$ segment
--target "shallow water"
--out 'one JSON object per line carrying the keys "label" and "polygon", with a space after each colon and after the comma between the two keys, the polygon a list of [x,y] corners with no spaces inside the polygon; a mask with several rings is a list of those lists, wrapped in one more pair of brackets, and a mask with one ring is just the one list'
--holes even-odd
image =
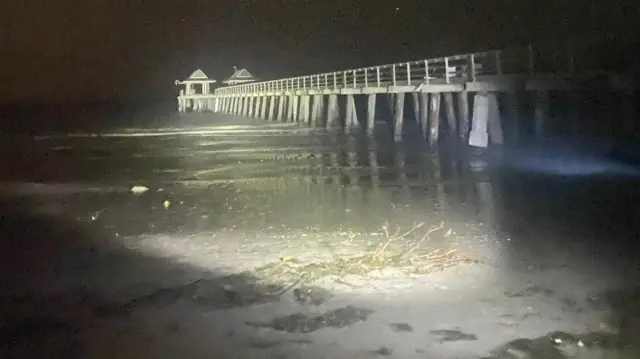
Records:
{"label": "shallow water", "polygon": [[[444,223],[451,233],[438,233],[436,240],[444,243],[454,236],[476,239],[486,237],[503,243],[500,256],[512,266],[547,271],[576,264],[611,269],[614,273],[634,279],[630,268],[636,268],[636,239],[639,220],[635,205],[640,197],[640,187],[634,177],[605,172],[576,176],[542,170],[545,156],[538,154],[536,166],[527,166],[526,160],[513,167],[514,152],[504,148],[501,156],[489,156],[487,163],[466,157],[462,151],[442,149],[435,153],[420,142],[394,143],[384,136],[371,140],[360,136],[305,129],[294,125],[273,125],[240,118],[225,117],[219,126],[209,126],[205,132],[175,129],[148,131],[141,137],[131,130],[109,136],[6,137],[2,143],[0,189],[12,207],[3,208],[5,214],[23,209],[56,216],[82,224],[88,231],[136,245],[145,237],[166,238],[159,251],[182,255],[182,247],[204,261],[210,259],[209,246],[226,238],[242,247],[253,241],[263,247],[280,248],[273,238],[294,234],[322,240],[329,234],[383,238],[383,226],[408,228],[417,223]],[[132,272],[125,285],[153,288],[151,271]],[[117,267],[133,263],[133,258],[99,274],[108,287]],[[137,196],[129,191],[133,185],[148,186],[148,191]],[[581,159],[574,156],[572,168],[592,168],[578,165]],[[154,263],[149,268],[167,265]],[[430,329],[446,332],[454,329]]]}

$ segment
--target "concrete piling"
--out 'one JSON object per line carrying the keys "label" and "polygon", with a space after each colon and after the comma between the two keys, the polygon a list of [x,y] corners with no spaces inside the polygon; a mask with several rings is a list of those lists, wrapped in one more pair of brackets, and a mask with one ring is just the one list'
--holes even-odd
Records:
{"label": "concrete piling", "polygon": [[248,110],[246,116],[249,117],[254,117],[255,99],[253,96],[249,96],[251,97],[248,97]]}
{"label": "concrete piling", "polygon": [[261,104],[259,118],[265,120],[267,119],[266,108],[267,110],[267,102],[269,99],[269,97],[267,96],[261,96]]}
{"label": "concrete piling", "polygon": [[440,115],[441,97],[441,93],[431,93],[429,119],[430,124],[429,137],[429,142],[430,146],[434,147],[438,144]]}
{"label": "concrete piling", "polygon": [[323,99],[323,95],[321,95],[315,94],[317,95],[313,95],[311,116],[310,121],[310,126],[314,128],[318,126],[322,121],[322,115]]}
{"label": "concrete piling", "polygon": [[292,114],[291,112],[290,122],[295,122],[295,123],[299,122],[299,104],[300,96],[295,95],[291,97],[292,103]]}
{"label": "concrete piling", "polygon": [[287,96],[287,112],[285,122],[292,122],[294,121],[293,112],[294,100],[293,102],[294,96]]}
{"label": "concrete piling", "polygon": [[419,101],[420,99],[419,109],[420,117],[419,122],[421,130],[422,138],[427,140],[429,137],[429,131],[428,127],[429,123],[429,93],[419,93]]}
{"label": "concrete piling", "polygon": [[462,91],[457,94],[458,102],[458,115],[459,113],[458,133],[463,143],[467,143],[470,128],[469,109],[469,99],[467,91]]}
{"label": "concrete piling", "polygon": [[366,130],[368,136],[373,136],[375,131],[375,126],[376,104],[376,100],[377,96],[374,92],[374,94],[367,94],[367,117],[366,124],[367,132]]}
{"label": "concrete piling", "polygon": [[482,148],[487,148],[489,143],[488,124],[488,118],[489,114],[488,107],[488,94],[484,93],[476,93],[474,97],[473,116],[472,115],[471,128],[468,144],[473,147]]}
{"label": "concrete piling", "polygon": [[456,138],[458,131],[457,120],[455,112],[455,108],[453,97],[453,93],[449,92],[445,92],[443,95],[445,106],[445,108],[448,124],[449,133],[452,138]]}
{"label": "concrete piling", "polygon": [[247,116],[248,114],[248,97],[242,96],[239,100],[240,105],[239,106],[239,111],[238,115],[243,116]]}
{"label": "concrete piling", "polygon": [[356,111],[354,95],[346,95],[345,118],[345,129],[350,130],[356,129],[358,126],[357,111]]}
{"label": "concrete piling", "polygon": [[255,96],[253,97],[252,116],[250,117],[255,118],[259,118],[259,113],[261,106],[261,102],[260,104],[261,99],[259,96]]}
{"label": "concrete piling", "polygon": [[288,98],[284,95],[279,96],[278,107],[277,121],[281,122],[285,121],[285,106],[286,98]]}
{"label": "concrete piling", "polygon": [[337,95],[333,94],[330,94],[329,97],[328,101],[327,122],[327,127],[334,127],[338,125],[339,118],[339,114],[338,103]]}
{"label": "concrete piling", "polygon": [[404,113],[405,93],[399,93],[395,95],[395,100],[394,127],[394,141],[401,141],[403,136],[404,120]]}
{"label": "concrete piling", "polygon": [[420,100],[419,93],[415,92],[413,92],[412,94],[411,92],[412,98],[412,102],[414,114],[414,119],[418,124],[420,120]]}
{"label": "concrete piling", "polygon": [[275,111],[275,105],[277,98],[276,96],[269,96],[269,110],[267,120],[271,121],[275,121],[274,113]]}
{"label": "concrete piling", "polygon": [[300,121],[308,125],[311,125],[310,120],[310,96],[308,95],[304,95],[300,96]]}

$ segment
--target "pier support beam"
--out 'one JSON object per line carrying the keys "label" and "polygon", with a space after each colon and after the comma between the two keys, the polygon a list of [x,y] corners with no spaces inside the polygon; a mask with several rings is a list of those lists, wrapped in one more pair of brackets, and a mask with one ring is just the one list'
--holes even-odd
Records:
{"label": "pier support beam", "polygon": [[299,122],[298,111],[299,113],[299,104],[300,96],[292,96],[291,101],[292,99],[292,112],[290,120],[292,122]]}
{"label": "pier support beam", "polygon": [[395,102],[394,125],[394,141],[400,141],[402,140],[404,124],[404,113],[405,93],[397,93],[395,98]]}
{"label": "pier support beam", "polygon": [[545,127],[545,123],[547,119],[549,108],[550,102],[549,91],[537,91],[535,95],[534,123],[534,133],[537,138],[541,138],[544,134]]}
{"label": "pier support beam", "polygon": [[265,96],[261,96],[261,105],[259,117],[261,119],[266,120],[266,116],[267,102],[269,98],[270,97]]}
{"label": "pier support beam", "polygon": [[429,93],[419,93],[419,102],[420,100],[419,109],[419,114],[420,116],[418,122],[420,126],[421,130],[422,138],[425,139],[429,138],[429,131],[428,127],[429,123],[428,119],[429,119]]}
{"label": "pier support beam", "polygon": [[308,95],[304,95],[300,96],[300,122],[302,122],[308,125],[310,125],[310,96]]}
{"label": "pier support beam", "polygon": [[293,122],[293,110],[294,102],[293,100],[295,96],[288,96],[287,99],[287,113],[286,117],[285,122]]}
{"label": "pier support beam", "polygon": [[243,96],[242,97],[238,97],[238,103],[236,115],[243,116],[245,115],[245,112],[248,105],[247,98]]}
{"label": "pier support beam", "polygon": [[414,93],[411,93],[413,102],[411,103],[413,104],[414,118],[416,123],[420,123],[420,94],[416,92],[412,92]]}
{"label": "pier support beam", "polygon": [[275,116],[275,108],[276,96],[270,96],[269,103],[269,111],[267,120],[270,121],[275,121],[274,114]]}
{"label": "pier support beam", "polygon": [[441,97],[441,93],[434,93],[429,97],[431,97],[430,102],[429,120],[430,124],[429,133],[429,137],[428,141],[430,146],[434,147],[438,144],[439,131],[440,115]]}
{"label": "pier support beam", "polygon": [[454,104],[453,93],[447,92],[443,94],[449,132],[451,138],[457,138],[458,131],[457,121]]}
{"label": "pier support beam", "polygon": [[242,97],[243,107],[241,115],[245,117],[247,117],[249,116],[250,104],[249,97]]}
{"label": "pier support beam", "polygon": [[469,101],[468,92],[462,91],[457,94],[458,98],[458,104],[459,120],[458,129],[459,135],[463,143],[467,143],[468,138],[470,129],[469,108]]}
{"label": "pier support beam", "polygon": [[251,96],[249,102],[250,103],[249,108],[249,117],[251,118],[255,118],[257,114],[257,102],[259,98],[257,97]]}
{"label": "pier support beam", "polygon": [[368,99],[367,100],[367,115],[366,126],[367,132],[366,130],[368,136],[373,137],[374,133],[375,133],[376,105],[377,94],[373,93],[367,95]]}
{"label": "pier support beam", "polygon": [[279,122],[283,122],[285,119],[285,108],[286,96],[284,95],[279,96],[278,107],[277,121]]}
{"label": "pier support beam", "polygon": [[357,113],[355,105],[355,100],[354,95],[346,95],[345,120],[346,118],[345,125],[346,123],[345,129],[350,130],[357,129],[358,125]]}
{"label": "pier support beam", "polygon": [[256,96],[255,98],[254,96],[255,105],[253,106],[253,110],[251,116],[252,117],[258,118],[262,118],[262,116],[260,114],[260,110],[262,107],[262,96]]}
{"label": "pier support beam", "polygon": [[338,102],[337,95],[331,93],[328,100],[327,123],[327,127],[334,127],[338,125],[339,117],[339,107]]}
{"label": "pier support beam", "polygon": [[497,97],[496,93],[477,93],[474,98],[474,106],[471,132],[469,138],[469,145],[474,147],[487,148],[489,143],[489,138],[491,139],[491,143],[499,145],[503,144],[503,135],[500,120],[500,114]]}
{"label": "pier support beam", "polygon": [[310,126],[315,128],[316,126],[317,128],[320,123],[321,125],[322,119],[323,102],[324,98],[323,95],[314,95],[313,98],[312,110],[311,113]]}

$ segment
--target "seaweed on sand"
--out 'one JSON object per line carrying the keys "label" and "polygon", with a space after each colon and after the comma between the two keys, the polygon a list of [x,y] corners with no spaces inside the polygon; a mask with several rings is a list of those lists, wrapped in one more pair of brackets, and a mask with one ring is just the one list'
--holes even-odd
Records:
{"label": "seaweed on sand", "polygon": [[[364,276],[374,271],[389,268],[395,268],[410,274],[426,274],[446,269],[464,263],[472,263],[477,262],[468,257],[458,254],[456,250],[443,251],[439,249],[426,249],[421,246],[430,239],[432,234],[445,228],[442,222],[438,225],[431,226],[418,238],[415,233],[424,226],[424,223],[416,224],[411,228],[403,233],[398,229],[390,235],[387,222],[382,228],[385,238],[382,244],[362,254],[353,256],[336,256],[331,260],[322,262],[302,263],[295,260],[287,259],[257,268],[256,272],[263,278],[282,280],[299,280],[310,283],[322,278],[331,276],[341,278],[351,275],[359,275]],[[411,235],[419,239],[409,246],[399,241]]]}

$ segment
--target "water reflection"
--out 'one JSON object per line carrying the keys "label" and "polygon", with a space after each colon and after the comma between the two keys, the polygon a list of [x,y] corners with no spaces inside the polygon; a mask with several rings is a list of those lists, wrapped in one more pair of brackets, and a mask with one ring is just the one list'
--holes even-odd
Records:
{"label": "water reflection", "polygon": [[[315,219],[324,226],[336,225],[347,226],[370,225],[374,222],[392,216],[396,220],[404,215],[407,221],[422,217],[450,216],[469,221],[494,222],[491,217],[494,213],[493,194],[488,174],[471,173],[467,168],[464,158],[451,152],[434,153],[418,143],[396,143],[392,141],[377,140],[357,135],[334,134],[325,136],[320,147],[308,156],[311,160],[310,168],[307,172],[305,201],[317,204]],[[295,202],[296,194],[290,194]]]}
{"label": "water reflection", "polygon": [[[250,229],[267,227],[333,229],[337,227],[364,228],[378,227],[385,219],[399,224],[443,219],[460,221],[493,223],[495,190],[487,172],[469,171],[467,161],[455,151],[444,150],[434,154],[425,143],[395,142],[387,138],[369,138],[360,134],[347,134],[328,131],[301,135],[296,133],[256,136],[239,133],[188,137],[170,136],[162,138],[162,146],[158,147],[158,138],[121,138],[110,142],[103,139],[55,139],[48,146],[66,146],[76,153],[75,160],[65,157],[50,157],[51,151],[43,141],[39,146],[51,162],[74,167],[73,176],[53,170],[39,175],[54,182],[100,183],[123,187],[126,191],[120,195],[105,194],[103,199],[94,201],[95,211],[103,211],[102,207],[140,200],[129,195],[126,190],[131,184],[146,184],[154,189],[146,196],[153,207],[170,197],[174,205],[170,211],[183,211],[179,214],[162,216],[162,222],[139,227],[142,233],[152,227],[157,231],[191,231],[229,227]],[[93,147],[119,155],[102,157],[98,160],[91,157]],[[143,153],[145,166],[138,165]]]}

